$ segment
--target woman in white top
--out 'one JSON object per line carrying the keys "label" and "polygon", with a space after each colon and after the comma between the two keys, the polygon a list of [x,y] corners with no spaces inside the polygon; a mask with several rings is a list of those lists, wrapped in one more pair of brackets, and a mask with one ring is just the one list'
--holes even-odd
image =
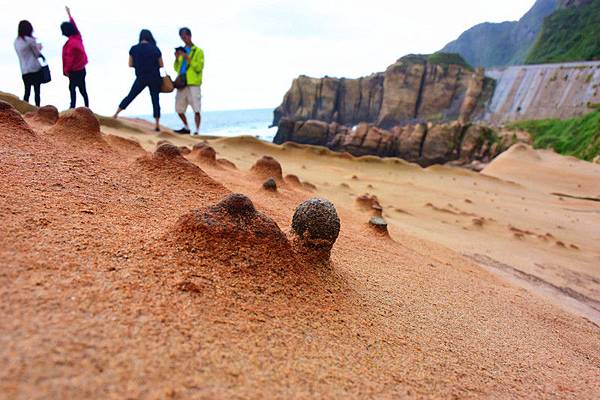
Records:
{"label": "woman in white top", "polygon": [[14,46],[18,56],[25,88],[24,101],[29,102],[32,85],[35,93],[35,102],[36,106],[40,107],[40,89],[43,78],[42,67],[38,59],[41,54],[42,47],[33,36],[33,27],[29,21],[23,20],[18,24],[18,36],[15,41]]}

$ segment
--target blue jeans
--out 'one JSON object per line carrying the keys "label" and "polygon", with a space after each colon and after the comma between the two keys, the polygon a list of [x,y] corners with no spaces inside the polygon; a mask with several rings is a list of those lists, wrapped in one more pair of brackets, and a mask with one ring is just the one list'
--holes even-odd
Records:
{"label": "blue jeans", "polygon": [[134,82],[129,93],[122,101],[119,106],[119,108],[125,110],[134,99],[147,87],[149,88],[153,109],[153,114],[154,118],[160,118],[160,111],[159,94],[162,81],[161,77],[150,77],[138,76]]}

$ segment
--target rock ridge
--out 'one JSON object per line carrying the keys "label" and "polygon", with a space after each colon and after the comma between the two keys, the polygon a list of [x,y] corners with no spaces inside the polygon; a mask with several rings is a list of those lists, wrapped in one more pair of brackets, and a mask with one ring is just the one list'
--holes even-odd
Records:
{"label": "rock ridge", "polygon": [[294,80],[281,105],[275,110],[273,126],[279,125],[280,121],[285,118],[297,121],[317,120],[351,126],[364,122],[388,129],[398,125],[429,121],[471,120],[483,114],[485,105],[491,94],[490,88],[494,82],[486,77],[482,69],[473,70],[460,56],[453,54],[437,53],[433,55],[408,55],[388,67],[386,71],[355,79],[325,77],[321,78],[313,78],[302,75]]}
{"label": "rock ridge", "polygon": [[330,123],[316,120],[296,121],[285,118],[280,121],[278,130],[273,143],[280,144],[287,142],[324,146],[334,151],[347,152],[355,156],[373,155],[383,157],[396,157],[425,166],[451,162],[457,165],[468,165],[474,163],[486,163],[514,144],[520,142],[530,143],[531,139],[527,133],[505,129],[495,130],[483,124],[457,121],[442,123],[418,123],[401,126],[394,126],[391,130],[382,129],[374,124],[362,123],[352,128],[334,122]]}

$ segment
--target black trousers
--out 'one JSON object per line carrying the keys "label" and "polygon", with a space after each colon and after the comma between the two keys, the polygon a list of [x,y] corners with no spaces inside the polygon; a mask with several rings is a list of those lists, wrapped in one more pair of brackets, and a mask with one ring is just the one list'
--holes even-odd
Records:
{"label": "black trousers", "polygon": [[84,68],[83,70],[70,72],[68,77],[69,77],[70,104],[70,108],[75,108],[76,104],[76,88],[78,88],[84,100],[85,107],[89,107],[89,101],[86,86],[85,79],[86,75],[86,71]]}
{"label": "black trousers", "polygon": [[25,74],[22,75],[25,90],[24,93],[24,98],[23,96],[24,101],[29,102],[31,91],[32,86],[34,90],[35,105],[39,107],[41,102],[40,90],[41,86],[42,75],[41,71]]}
{"label": "black trousers", "polygon": [[138,76],[134,82],[129,93],[122,101],[119,106],[119,108],[125,110],[134,99],[147,87],[149,88],[153,109],[153,114],[154,118],[160,118],[160,107],[159,96],[162,79],[158,76],[146,77],[142,76]]}

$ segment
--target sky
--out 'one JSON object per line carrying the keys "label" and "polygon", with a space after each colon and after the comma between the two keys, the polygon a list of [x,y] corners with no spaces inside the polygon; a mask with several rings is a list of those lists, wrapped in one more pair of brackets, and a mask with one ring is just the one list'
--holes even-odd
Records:
{"label": "sky", "polygon": [[[535,0],[421,0],[417,1],[397,0],[279,0],[231,0],[182,2],[125,0],[70,0],[69,5],[82,34],[89,59],[87,70],[87,83],[92,110],[102,114],[112,114],[133,83],[135,73],[127,65],[129,47],[137,43],[140,29],[150,29],[158,42],[169,74],[174,78],[173,64],[173,49],[181,44],[178,34],[179,27],[187,26],[192,30],[194,43],[205,51],[204,83],[202,88],[203,110],[227,110],[261,108],[274,108],[279,104],[294,78],[300,75],[316,76],[357,77],[381,71],[405,54],[435,52],[473,25],[486,21],[495,22],[519,19],[533,4]],[[42,103],[65,109],[69,105],[68,81],[62,74],[61,49],[65,41],[60,32],[59,25],[67,19],[63,3],[52,0],[0,0],[0,90],[22,96],[23,88],[18,60],[13,46],[19,20],[26,19],[34,25],[34,35],[42,44],[53,75],[53,82],[42,87]],[[151,115],[150,97],[146,90],[125,110],[124,115]],[[174,112],[174,94],[162,94],[161,99],[162,112]]]}

